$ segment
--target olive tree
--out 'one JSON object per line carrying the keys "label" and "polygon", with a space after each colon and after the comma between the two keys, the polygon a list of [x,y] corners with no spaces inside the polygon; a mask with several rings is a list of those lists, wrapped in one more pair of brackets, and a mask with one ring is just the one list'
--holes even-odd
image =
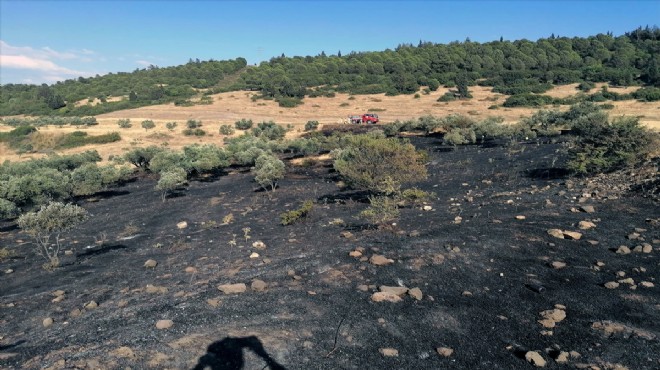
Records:
{"label": "olive tree", "polygon": [[186,171],[182,168],[175,167],[177,168],[171,168],[166,170],[160,174],[160,178],[155,188],[156,190],[161,191],[161,198],[164,203],[166,198],[169,193],[186,184]]}
{"label": "olive tree", "polygon": [[146,130],[152,129],[156,126],[155,125],[154,121],[150,120],[145,120],[141,122],[141,127],[145,129]]}
{"label": "olive tree", "polygon": [[286,172],[285,163],[273,155],[263,154],[256,159],[254,168],[255,176],[255,181],[266,190],[270,189],[273,192],[279,180],[283,178]]}
{"label": "olive tree", "polygon": [[70,203],[66,204],[59,202],[52,202],[43,206],[37,212],[29,212],[20,216],[18,220],[19,227],[34,238],[37,245],[37,253],[46,258],[49,262],[51,267],[55,267],[59,265],[59,260],[58,255],[61,248],[60,241],[60,234],[70,230],[74,227],[88,218],[88,214],[85,209],[76,205]]}

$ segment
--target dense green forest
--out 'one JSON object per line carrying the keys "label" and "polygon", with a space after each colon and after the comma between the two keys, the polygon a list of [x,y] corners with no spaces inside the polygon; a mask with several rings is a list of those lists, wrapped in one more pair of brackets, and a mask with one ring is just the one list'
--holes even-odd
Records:
{"label": "dense green forest", "polygon": [[[660,87],[660,28],[646,26],[616,37],[610,33],[587,37],[557,37],[553,35],[534,42],[527,40],[510,41],[502,40],[484,43],[469,41],[440,44],[420,41],[417,45],[403,44],[394,49],[377,52],[353,52],[345,54],[292,57],[280,56],[254,67],[246,67],[246,60],[242,58],[228,61],[193,61],[181,66],[164,68],[152,67],[132,72],[66,81],[51,85],[5,85],[0,87],[0,115],[32,114],[92,115],[115,110],[187,99],[205,89],[205,93],[247,89],[261,92],[262,98],[283,100],[323,95],[330,96],[335,92],[347,92],[355,94],[384,93],[390,95],[414,93],[424,86],[435,91],[439,86],[462,87],[478,84],[493,87],[494,91],[510,95],[542,93],[555,84],[603,82],[618,86],[643,85]],[[72,102],[99,97],[103,104],[75,107]],[[110,96],[129,96],[121,102],[104,102]],[[226,76],[241,74],[230,84],[222,82]]]}

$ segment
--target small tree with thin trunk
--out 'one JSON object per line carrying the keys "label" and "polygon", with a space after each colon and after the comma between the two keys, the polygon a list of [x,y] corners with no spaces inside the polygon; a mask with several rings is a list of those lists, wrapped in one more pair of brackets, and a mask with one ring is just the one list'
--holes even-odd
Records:
{"label": "small tree with thin trunk", "polygon": [[267,154],[262,154],[255,162],[255,180],[264,189],[274,191],[279,180],[283,178],[286,172],[285,164],[275,156]]}
{"label": "small tree with thin trunk", "polygon": [[[60,234],[71,229],[88,218],[88,214],[85,209],[76,205],[70,203],[66,204],[59,202],[52,202],[47,205],[41,207],[39,211],[35,212],[29,212],[19,217],[18,222],[19,227],[34,238],[37,245],[37,253],[41,255],[49,261],[50,267],[57,267],[59,263],[58,255],[61,248],[60,239]],[[54,244],[51,242],[54,235]]]}
{"label": "small tree with thin trunk", "polygon": [[155,127],[155,123],[151,120],[145,120],[141,122],[142,129],[143,127],[147,132],[147,130],[152,129]]}
{"label": "small tree with thin trunk", "polygon": [[187,175],[185,170],[179,167],[175,167],[166,170],[160,174],[160,178],[155,188],[157,190],[161,191],[161,198],[164,203],[166,198],[169,193],[186,184],[186,179]]}

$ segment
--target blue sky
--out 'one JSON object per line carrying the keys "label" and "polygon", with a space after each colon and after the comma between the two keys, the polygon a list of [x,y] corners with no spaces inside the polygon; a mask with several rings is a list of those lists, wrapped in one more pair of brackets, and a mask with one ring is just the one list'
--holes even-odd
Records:
{"label": "blue sky", "polygon": [[660,17],[660,1],[430,1],[175,1],[138,1],[0,0],[0,84],[15,83],[52,83],[59,80],[115,72],[129,72],[152,64],[163,67],[186,63],[191,58],[222,60],[245,57],[251,65],[284,54],[288,56],[346,53],[353,51],[376,51],[395,48],[400,43],[416,43],[420,40],[443,43],[469,38],[473,41],[484,42],[495,40],[501,36],[508,40],[525,39],[533,40],[553,34],[563,36],[586,36],[612,31],[616,36],[640,26],[656,25]]}

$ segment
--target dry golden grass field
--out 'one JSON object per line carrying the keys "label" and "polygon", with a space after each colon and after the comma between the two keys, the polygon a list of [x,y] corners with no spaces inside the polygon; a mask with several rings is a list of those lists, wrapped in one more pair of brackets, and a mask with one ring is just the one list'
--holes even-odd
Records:
{"label": "dry golden grass field", "polygon": [[[420,93],[418,99],[411,95],[387,96],[383,94],[350,96],[346,94],[338,94],[332,98],[321,97],[304,99],[304,104],[295,108],[283,108],[273,101],[249,99],[256,93],[243,91],[224,93],[213,95],[213,104],[187,107],[178,107],[171,104],[151,106],[109,113],[97,116],[99,125],[83,128],[90,136],[116,131],[121,134],[122,140],[115,143],[69,149],[62,153],[75,153],[95,148],[105,161],[109,156],[121,154],[136,146],[165,145],[171,148],[178,148],[195,143],[213,143],[221,145],[223,136],[219,134],[219,127],[224,124],[231,124],[243,118],[258,122],[272,120],[281,125],[293,125],[294,129],[287,135],[295,136],[301,133],[306,122],[313,119],[323,124],[336,124],[350,115],[370,112],[377,113],[383,123],[416,118],[424,115],[445,116],[451,114],[463,114],[479,120],[493,115],[503,117],[506,123],[516,123],[520,118],[532,115],[538,109],[528,108],[501,108],[506,96],[492,92],[490,87],[472,86],[470,90],[475,98],[466,101],[436,102],[449,89],[441,88],[427,95]],[[660,130],[660,102],[644,103],[633,100],[613,102],[614,108],[608,111],[611,116],[627,115],[640,117],[642,123],[655,130]],[[40,127],[39,132],[46,148],[51,136],[82,129],[78,127],[65,126],[61,127]],[[207,135],[203,137],[186,136],[182,134],[188,119],[201,120]],[[15,161],[42,156],[47,153],[42,153],[19,156],[4,145],[0,143],[0,158]],[[565,97],[577,94],[576,84],[555,87],[545,94],[556,97]],[[156,122],[156,128],[147,131],[140,127],[140,122],[148,119]],[[127,118],[131,120],[132,127],[128,129],[119,128],[116,121]],[[609,88],[612,92],[624,93],[635,91],[635,87],[625,88]],[[170,132],[164,125],[173,121],[177,122],[177,128]],[[0,126],[0,131],[10,131],[12,127]],[[500,105],[499,109],[488,109],[493,105]]]}

